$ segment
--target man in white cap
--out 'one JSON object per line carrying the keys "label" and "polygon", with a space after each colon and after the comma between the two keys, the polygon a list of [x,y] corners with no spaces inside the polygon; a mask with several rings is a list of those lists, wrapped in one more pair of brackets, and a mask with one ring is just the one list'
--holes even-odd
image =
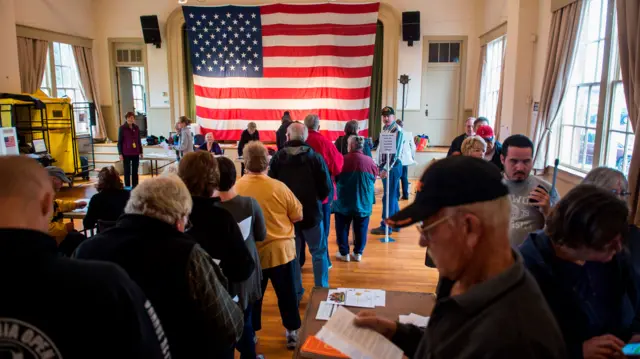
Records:
{"label": "man in white cap", "polygon": [[[69,257],[75,249],[85,238],[81,233],[75,231],[73,223],[70,222],[66,223],[63,222],[63,213],[86,207],[87,203],[82,201],[78,202],[69,201],[65,200],[55,199],[53,206],[53,211],[49,226],[49,235],[55,238],[61,252]],[[61,168],[49,165],[46,169],[52,182],[53,188],[56,193],[60,191],[65,183],[72,183]]]}

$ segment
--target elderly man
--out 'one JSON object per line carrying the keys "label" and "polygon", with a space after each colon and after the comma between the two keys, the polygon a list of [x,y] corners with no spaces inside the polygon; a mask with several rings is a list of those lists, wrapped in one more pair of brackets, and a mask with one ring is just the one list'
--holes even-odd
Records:
{"label": "elderly man", "polygon": [[333,204],[332,209],[335,214],[335,228],[339,251],[336,255],[337,259],[348,262],[351,258],[349,248],[348,234],[352,221],[354,230],[354,243],[353,258],[356,262],[360,262],[367,242],[367,230],[375,196],[374,189],[375,181],[378,174],[378,169],[372,158],[364,154],[365,140],[362,136],[349,136],[348,143],[350,152],[345,157],[345,163],[342,173],[336,178],[337,184],[338,199]]}
{"label": "elderly man", "polygon": [[[49,235],[55,238],[61,253],[66,256],[70,256],[80,243],[86,239],[84,235],[76,231],[72,222],[64,223],[62,215],[66,212],[70,212],[76,209],[80,209],[86,207],[87,203],[83,201],[76,202],[65,200],[57,199],[53,201],[53,211],[49,226]],[[56,193],[60,192],[64,184],[72,183],[62,169],[58,167],[50,166],[46,168],[51,180],[53,188]]]}
{"label": "elderly man", "polygon": [[476,136],[480,137],[485,141],[487,146],[485,154],[484,159],[496,165],[500,171],[504,171],[504,167],[501,160],[502,149],[502,145],[495,137],[492,127],[487,125],[483,125],[476,128]]}
{"label": "elderly man", "polygon": [[448,152],[447,157],[454,155],[461,155],[461,147],[462,143],[466,138],[475,134],[474,128],[474,124],[476,119],[470,116],[465,123],[465,133],[457,137],[453,140],[451,144]]}
{"label": "elderly man", "polygon": [[[378,166],[384,189],[382,203],[382,219],[379,227],[372,229],[370,233],[376,235],[385,235],[386,230],[384,219],[395,214],[399,209],[399,190],[400,178],[402,175],[403,165],[399,158],[402,154],[404,137],[402,129],[396,122],[394,109],[388,106],[381,111],[383,126],[382,133],[387,133],[396,134],[396,148],[394,154],[382,154],[378,151]],[[387,192],[389,196],[388,209],[386,205],[387,199]],[[376,145],[378,148],[379,139]]]}
{"label": "elderly man", "polygon": [[390,225],[405,226],[419,222],[420,245],[427,248],[437,267],[443,283],[427,329],[423,330],[412,325],[402,324],[378,317],[373,312],[360,312],[356,319],[356,325],[370,328],[389,338],[411,358],[536,358],[555,359],[566,358],[565,346],[559,329],[535,281],[525,269],[522,258],[511,249],[508,236],[510,209],[508,191],[495,167],[483,160],[464,156],[456,156],[436,162],[427,169],[421,179],[421,188],[412,204],[388,220]]}
{"label": "elderly man", "polygon": [[549,214],[552,206],[559,201],[559,195],[555,190],[550,194],[551,184],[538,177],[531,175],[533,164],[533,142],[524,135],[512,135],[503,142],[501,159],[504,169],[505,182],[509,190],[512,207],[511,214],[510,234],[509,235],[512,246],[516,248],[523,242],[529,233],[544,228],[545,219]]}
{"label": "elderly man", "polygon": [[[308,129],[301,123],[292,123],[287,130],[287,141],[282,149],[272,157],[269,168],[269,176],[285,183],[296,196],[303,206],[303,220],[295,224],[296,240],[296,251],[300,259],[304,258],[304,242],[308,245],[312,257],[315,287],[328,287],[327,236],[324,235],[322,225],[323,219],[322,202],[331,192],[332,184],[328,169],[322,157],[317,153],[305,142],[308,136]],[[299,295],[302,288],[300,282]]]}
{"label": "elderly man", "polygon": [[138,185],[132,192],[123,216],[118,219],[116,227],[97,235],[78,248],[77,257],[112,262],[120,265],[143,290],[157,309],[157,316],[162,321],[174,358],[210,358],[231,350],[242,334],[243,322],[243,312],[226,291],[226,279],[208,254],[184,232],[188,225],[188,218],[192,208],[191,194],[185,185],[177,176],[166,176],[147,180]]}
{"label": "elderly man", "polygon": [[95,358],[99,359],[118,358],[140,358],[167,359],[171,357],[162,326],[155,315],[154,309],[141,290],[118,266],[107,263],[75,261],[58,256],[55,239],[48,234],[54,192],[46,170],[35,161],[26,157],[10,156],[0,158],[0,213],[0,280],[5,288],[0,299],[0,346],[8,357],[23,358],[15,353],[26,353],[25,358]]}
{"label": "elderly man", "polygon": [[[335,177],[341,173],[344,164],[344,160],[342,155],[331,141],[319,133],[320,127],[320,120],[318,115],[314,114],[309,114],[304,120],[304,124],[308,128],[309,134],[306,142],[314,151],[322,156],[328,168],[332,181],[331,192],[327,198],[322,202],[323,220],[323,236],[327,242],[330,229],[331,209],[331,203],[336,199],[335,188]],[[329,258],[329,267],[332,266]],[[329,255],[327,251],[327,259]]]}

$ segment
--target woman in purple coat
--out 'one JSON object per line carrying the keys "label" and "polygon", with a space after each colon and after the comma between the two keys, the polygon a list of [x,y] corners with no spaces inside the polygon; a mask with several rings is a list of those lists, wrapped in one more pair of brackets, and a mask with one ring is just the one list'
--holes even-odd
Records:
{"label": "woman in purple coat", "polygon": [[142,157],[143,151],[140,136],[140,129],[135,123],[135,115],[133,112],[129,112],[125,115],[126,121],[119,129],[117,146],[120,159],[123,163],[124,169],[124,176],[125,186],[135,188],[138,184],[138,170],[140,157]]}

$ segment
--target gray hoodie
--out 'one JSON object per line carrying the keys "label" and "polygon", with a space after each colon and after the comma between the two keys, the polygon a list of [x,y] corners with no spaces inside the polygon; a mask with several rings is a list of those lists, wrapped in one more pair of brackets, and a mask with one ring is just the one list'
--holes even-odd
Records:
{"label": "gray hoodie", "polygon": [[191,130],[189,126],[184,126],[180,131],[179,138],[180,136],[178,149],[182,155],[194,151],[194,145],[193,136]]}

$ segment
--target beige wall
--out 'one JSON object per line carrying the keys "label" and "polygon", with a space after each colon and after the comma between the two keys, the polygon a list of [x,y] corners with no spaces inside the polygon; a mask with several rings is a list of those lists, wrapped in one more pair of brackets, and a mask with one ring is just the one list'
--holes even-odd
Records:
{"label": "beige wall", "polygon": [[19,93],[21,89],[20,81],[18,57],[15,22],[14,11],[14,0],[0,0],[0,47],[4,53],[0,57],[0,93],[4,92],[13,93]]}

